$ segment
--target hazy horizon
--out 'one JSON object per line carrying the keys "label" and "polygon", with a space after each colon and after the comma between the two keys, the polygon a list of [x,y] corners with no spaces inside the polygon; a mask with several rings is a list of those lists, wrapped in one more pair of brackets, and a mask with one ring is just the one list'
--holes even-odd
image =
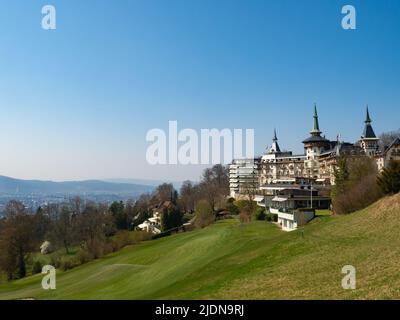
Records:
{"label": "hazy horizon", "polygon": [[281,148],[298,153],[303,153],[302,140],[308,136],[312,126],[313,105],[317,102],[321,132],[333,141],[339,133],[344,141],[354,142],[360,138],[364,124],[365,108],[368,103],[375,133],[399,129],[400,110],[399,106],[400,44],[396,33],[400,28],[400,1],[353,0],[351,4],[357,9],[357,30],[343,30],[341,26],[342,8],[348,1],[284,0],[280,1],[242,0],[198,1],[120,1],[116,4],[105,1],[51,0],[57,11],[57,30],[44,31],[41,27],[43,1],[16,1],[2,5],[0,12],[2,39],[0,83],[2,94],[0,99],[0,143],[2,154],[0,161],[0,174],[14,178],[63,181],[118,179],[122,178],[171,181],[198,180],[206,165],[149,165],[146,161],[146,133],[153,128],[167,129],[169,120],[176,120],[179,128],[255,129],[255,153],[260,156],[270,144],[275,127]]}

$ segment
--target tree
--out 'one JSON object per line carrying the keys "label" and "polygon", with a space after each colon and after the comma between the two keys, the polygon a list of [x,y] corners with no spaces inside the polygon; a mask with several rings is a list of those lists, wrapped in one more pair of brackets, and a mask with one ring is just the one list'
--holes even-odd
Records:
{"label": "tree", "polygon": [[149,210],[151,202],[152,197],[148,194],[143,194],[137,200],[134,205],[133,210],[133,217],[132,221],[131,228],[134,228],[142,223],[147,219],[149,218],[150,214],[150,210]]}
{"label": "tree", "polygon": [[392,194],[400,192],[400,161],[396,161],[392,160],[389,163],[388,167],[383,169],[383,171],[379,177],[378,178],[378,184],[381,190],[384,194]]}
{"label": "tree", "polygon": [[129,226],[129,223],[127,213],[125,210],[124,202],[120,201],[115,201],[111,204],[110,209],[110,211],[113,217],[115,225],[118,230],[127,230]]}
{"label": "tree", "polygon": [[124,208],[126,218],[127,220],[127,229],[132,230],[132,227],[133,221],[136,215],[135,208],[135,203],[133,200],[129,199],[128,199],[125,205],[125,210]]}
{"label": "tree", "polygon": [[242,224],[243,223],[250,222],[252,216],[255,212],[257,208],[257,203],[251,200],[239,200],[235,202],[235,203],[239,210],[239,218]]}
{"label": "tree", "polygon": [[229,198],[225,206],[225,209],[231,213],[231,214],[235,215],[239,215],[240,213],[239,209],[235,204],[235,199],[233,198]]}
{"label": "tree", "polygon": [[181,226],[183,221],[183,216],[181,212],[177,206],[173,204],[169,206],[164,208],[163,209],[161,216],[161,230],[164,231],[170,230],[177,227]]}
{"label": "tree", "polygon": [[2,228],[0,236],[0,268],[5,271],[9,280],[14,279],[14,273],[16,272],[18,279],[26,276],[26,262],[27,254],[36,249],[38,244],[35,242],[34,216],[28,212],[23,204],[19,201],[11,200],[6,206],[6,217],[2,224]]}
{"label": "tree", "polygon": [[199,228],[203,228],[209,225],[215,221],[215,215],[213,210],[208,201],[204,200],[200,200],[196,205],[196,209],[195,210],[196,214],[194,224],[195,222],[195,226]]}
{"label": "tree", "polygon": [[173,184],[169,183],[163,183],[156,188],[155,193],[155,197],[158,203],[166,201],[173,201],[171,202],[176,203],[177,197],[177,193],[173,186]]}
{"label": "tree", "polygon": [[379,142],[382,149],[383,148],[389,146],[395,139],[400,137],[400,129],[397,129],[399,130],[388,132],[383,133],[378,137],[380,138]]}
{"label": "tree", "polygon": [[343,157],[338,160],[338,166],[334,168],[334,173],[335,183],[332,189],[332,197],[333,201],[339,194],[343,194],[345,192],[349,179],[349,172],[347,162],[347,158]]}
{"label": "tree", "polygon": [[195,205],[198,195],[198,187],[194,185],[191,181],[184,181],[182,184],[180,191],[180,200],[179,202],[184,212],[186,212],[193,213],[195,209]]}
{"label": "tree", "polygon": [[242,184],[241,188],[240,193],[246,196],[247,200],[252,201],[254,201],[255,196],[257,195],[259,191],[258,190],[259,185],[257,180],[252,178]]}
{"label": "tree", "polygon": [[335,171],[335,175],[337,182],[333,188],[332,193],[332,197],[334,212],[338,214],[347,214],[364,208],[371,204],[380,198],[381,194],[377,182],[377,174],[378,174],[376,162],[372,159],[368,157],[362,157],[360,158],[344,158],[339,161],[339,168]]}
{"label": "tree", "polygon": [[255,219],[258,220],[265,220],[266,218],[266,216],[265,209],[261,207],[257,207],[255,211]]}
{"label": "tree", "polygon": [[97,205],[92,202],[87,202],[82,213],[77,216],[77,227],[78,239],[81,241],[85,241],[87,242],[95,240],[97,238],[103,238],[106,236],[111,235],[115,233],[113,226],[113,218],[109,211],[108,205],[102,204]]}
{"label": "tree", "polygon": [[49,232],[51,228],[51,221],[49,215],[45,212],[41,206],[39,206],[34,217],[34,222],[35,236],[38,241],[40,241],[44,239]]}
{"label": "tree", "polygon": [[215,210],[217,203],[224,203],[226,198],[229,194],[229,181],[228,168],[219,164],[217,164],[210,168],[205,169],[203,173],[201,181],[199,185],[200,194],[202,199],[208,201],[212,209]]}
{"label": "tree", "polygon": [[75,231],[74,227],[73,220],[77,216],[74,216],[69,206],[65,205],[53,207],[56,212],[55,215],[55,219],[53,220],[52,227],[50,233],[51,242],[53,243],[62,245],[64,247],[66,254],[69,254],[69,248],[73,241],[74,241]]}

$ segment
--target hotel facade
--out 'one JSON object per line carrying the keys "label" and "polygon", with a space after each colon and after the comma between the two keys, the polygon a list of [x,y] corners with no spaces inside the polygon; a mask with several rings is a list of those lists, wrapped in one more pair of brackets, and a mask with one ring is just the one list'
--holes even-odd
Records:
{"label": "hotel facade", "polygon": [[323,136],[319,126],[317,107],[314,105],[313,127],[308,138],[302,141],[305,153],[296,155],[289,151],[281,151],[276,132],[274,131],[271,148],[262,156],[254,159],[235,159],[229,167],[230,183],[230,195],[234,198],[239,198],[248,194],[251,188],[256,194],[265,195],[263,191],[267,185],[294,184],[301,179],[306,183],[323,186],[328,186],[334,184],[334,173],[340,157],[369,157],[375,159],[379,171],[387,166],[390,160],[400,160],[400,138],[395,138],[389,146],[381,146],[372,126],[372,121],[367,107],[363,133],[359,141],[352,143],[340,141],[337,137],[336,141],[330,141]]}

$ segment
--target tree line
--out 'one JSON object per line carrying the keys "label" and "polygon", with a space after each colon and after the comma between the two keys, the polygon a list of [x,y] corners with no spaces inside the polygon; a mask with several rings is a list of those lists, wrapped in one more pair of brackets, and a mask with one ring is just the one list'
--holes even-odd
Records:
{"label": "tree line", "polygon": [[[19,201],[12,200],[6,205],[4,218],[0,219],[0,270],[5,274],[7,279],[11,280],[24,277],[28,274],[41,271],[37,261],[32,262],[32,256],[39,251],[40,246],[46,241],[50,242],[53,252],[64,252],[58,255],[51,254],[52,264],[56,267],[61,267],[65,270],[120,249],[122,247],[133,242],[151,238],[146,232],[134,231],[142,223],[152,215],[154,209],[168,201],[168,206],[163,207],[161,218],[161,230],[165,231],[182,225],[185,215],[189,216],[197,227],[203,227],[215,221],[215,213],[227,204],[226,200],[229,193],[229,180],[227,167],[220,165],[216,165],[211,168],[205,169],[198,183],[184,181],[179,191],[175,190],[172,184],[166,183],[159,185],[154,192],[142,195],[136,200],[114,202],[110,205],[89,201],[76,197],[64,203],[41,206],[34,212]],[[26,269],[33,264],[34,271]]]}

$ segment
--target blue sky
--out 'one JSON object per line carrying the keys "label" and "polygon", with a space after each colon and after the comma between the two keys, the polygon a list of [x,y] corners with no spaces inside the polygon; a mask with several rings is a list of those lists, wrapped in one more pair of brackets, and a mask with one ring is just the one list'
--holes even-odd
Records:
{"label": "blue sky", "polygon": [[[307,137],[312,125],[313,102],[317,102],[321,129],[328,138],[334,139],[339,132],[346,141],[357,141],[362,131],[366,104],[370,104],[370,111],[376,133],[398,129],[400,121],[400,0],[365,0],[361,1],[309,0],[164,0],[122,1],[89,0],[5,1],[0,1],[0,93],[0,141],[1,145],[0,174],[22,178],[62,180],[101,178],[140,178],[173,180],[198,179],[203,166],[149,166],[145,159],[147,131],[153,128],[167,129],[169,120],[177,120],[179,128],[255,128],[256,154],[261,154],[270,143],[274,127],[276,126],[281,147],[302,153],[302,139]],[[47,4],[55,5],[57,12],[57,31],[44,31],[41,27],[41,7]],[[341,29],[341,7],[346,4],[353,4],[357,11],[357,30]]]}

